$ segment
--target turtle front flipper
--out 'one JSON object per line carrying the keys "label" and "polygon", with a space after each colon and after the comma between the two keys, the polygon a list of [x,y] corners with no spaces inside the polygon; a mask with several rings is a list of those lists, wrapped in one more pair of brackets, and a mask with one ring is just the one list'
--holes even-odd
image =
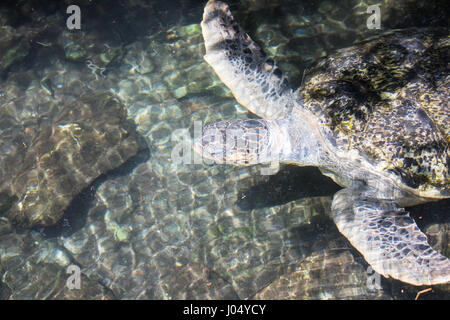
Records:
{"label": "turtle front flipper", "polygon": [[223,2],[210,0],[204,10],[203,20],[201,24],[206,51],[204,58],[210,65],[225,85],[229,87],[238,102],[260,117],[268,119],[278,119],[285,118],[292,109],[293,102],[291,89],[286,78],[282,74],[281,70],[275,66],[274,61],[266,57],[265,53],[251,39],[242,29],[234,19],[227,5]]}
{"label": "turtle front flipper", "polygon": [[386,277],[391,277],[415,285],[429,285],[450,282],[450,260],[436,251],[429,245],[425,234],[420,231],[415,222],[404,209],[392,201],[372,198],[374,192],[369,187],[355,188],[349,187],[338,192],[334,197],[332,205],[332,216],[339,230],[364,257],[376,272]]}

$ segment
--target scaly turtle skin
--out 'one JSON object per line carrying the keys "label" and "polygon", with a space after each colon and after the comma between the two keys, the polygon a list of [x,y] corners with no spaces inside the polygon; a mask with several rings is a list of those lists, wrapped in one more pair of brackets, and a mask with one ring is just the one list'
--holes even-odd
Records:
{"label": "scaly turtle skin", "polygon": [[314,165],[345,188],[335,194],[332,204],[332,216],[340,231],[362,254],[376,272],[416,285],[430,285],[450,281],[450,261],[430,247],[426,238],[403,207],[450,197],[450,181],[449,177],[450,111],[448,103],[450,77],[448,63],[450,40],[446,30],[413,30],[393,31],[338,51],[318,61],[307,73],[303,85],[294,93],[279,69],[236,23],[226,3],[211,0],[205,7],[202,28],[206,51],[205,59],[241,104],[262,118],[242,121],[223,121],[209,125],[204,129],[202,137],[195,141],[194,149],[216,162],[242,165],[278,161],[302,166]]}

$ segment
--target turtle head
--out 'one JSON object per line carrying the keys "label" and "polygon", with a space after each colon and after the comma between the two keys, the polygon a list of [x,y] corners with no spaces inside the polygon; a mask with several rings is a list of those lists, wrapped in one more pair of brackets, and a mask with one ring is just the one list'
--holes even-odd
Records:
{"label": "turtle head", "polygon": [[259,119],[253,119],[249,120],[222,121],[210,124],[204,128],[201,136],[194,140],[194,150],[203,156],[204,158],[212,160],[216,163],[221,163],[237,165],[250,165],[278,160],[283,143],[279,143],[280,133],[278,126],[274,121],[270,121]]}

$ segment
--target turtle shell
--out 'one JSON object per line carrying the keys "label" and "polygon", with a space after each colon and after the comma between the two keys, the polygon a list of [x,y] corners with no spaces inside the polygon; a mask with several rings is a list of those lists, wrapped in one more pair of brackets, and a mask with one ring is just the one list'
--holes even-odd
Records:
{"label": "turtle shell", "polygon": [[435,29],[411,29],[394,31],[366,40],[348,48],[341,49],[317,61],[305,74],[304,83],[299,90],[305,107],[317,115],[325,130],[336,139],[337,146],[342,150],[356,149],[363,153],[381,170],[387,170],[398,176],[403,184],[412,189],[419,195],[438,194],[444,197],[450,196],[450,181],[449,177],[450,111],[448,103],[450,79],[448,57],[450,57],[450,38],[447,30]]}

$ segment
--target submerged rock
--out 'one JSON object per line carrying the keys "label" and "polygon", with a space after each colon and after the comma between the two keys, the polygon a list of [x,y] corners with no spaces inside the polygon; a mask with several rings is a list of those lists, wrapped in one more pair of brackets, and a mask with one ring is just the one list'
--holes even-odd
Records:
{"label": "submerged rock", "polygon": [[[86,275],[82,266],[77,265],[75,261],[72,261],[66,250],[53,241],[45,240],[39,232],[23,233],[13,232],[8,234],[0,235],[0,240],[3,245],[0,249],[0,299],[93,299],[97,300],[102,299],[108,300],[115,298],[111,291],[98,281]],[[73,270],[79,268],[79,288],[70,286],[75,284],[73,279],[75,274]]]}
{"label": "submerged rock", "polygon": [[[137,136],[134,126],[127,121],[125,108],[119,101],[108,94],[97,94],[84,96],[59,108],[56,105],[48,115],[41,115],[38,120],[22,123],[15,122],[14,118],[1,115],[2,121],[0,128],[0,192],[18,199],[5,214],[25,226],[51,225],[58,221],[74,196],[93,182],[95,178],[120,165],[138,152]],[[5,111],[0,109],[0,114]]]}
{"label": "submerged rock", "polygon": [[25,58],[28,54],[30,47],[28,39],[24,37],[22,33],[17,31],[9,26],[0,26],[0,32],[2,35],[0,38],[0,74],[6,71],[10,66],[19,61]]}
{"label": "submerged rock", "polygon": [[65,60],[79,62],[85,62],[90,61],[92,65],[98,68],[106,68],[115,63],[119,63],[123,56],[123,50],[120,44],[115,41],[104,39],[104,37],[95,30],[88,32],[81,31],[77,32],[65,31],[59,35],[58,42],[59,46],[63,48]]}
{"label": "submerged rock", "polygon": [[374,283],[371,287],[368,283],[367,274],[360,264],[356,262],[350,252],[342,250],[342,252],[324,250],[321,252],[314,252],[303,261],[295,266],[295,270],[290,273],[281,276],[255,295],[254,299],[282,300],[293,299],[374,299],[388,299],[389,297]]}
{"label": "submerged rock", "polygon": [[146,52],[151,54],[154,65],[158,66],[158,71],[161,75],[161,81],[167,89],[171,96],[177,99],[208,93],[221,97],[229,97],[230,93],[228,89],[223,86],[202,58],[204,54],[204,44],[199,23],[190,25],[174,27],[164,32],[157,33],[149,37],[146,43]]}

